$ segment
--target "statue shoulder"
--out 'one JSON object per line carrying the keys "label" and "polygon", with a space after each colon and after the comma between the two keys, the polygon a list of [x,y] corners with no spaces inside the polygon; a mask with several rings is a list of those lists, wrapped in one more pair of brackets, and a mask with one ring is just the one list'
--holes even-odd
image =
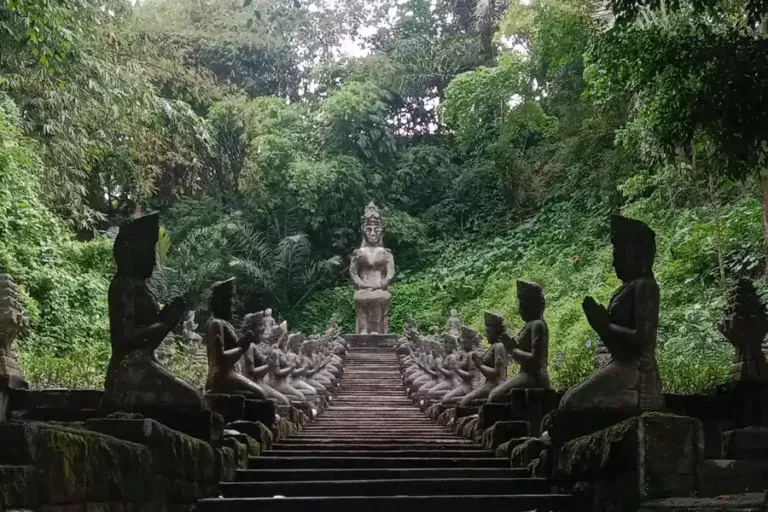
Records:
{"label": "statue shoulder", "polygon": [[655,277],[651,276],[646,276],[634,280],[632,284],[634,288],[636,293],[645,294],[650,293],[654,295],[658,296],[659,292],[659,287]]}

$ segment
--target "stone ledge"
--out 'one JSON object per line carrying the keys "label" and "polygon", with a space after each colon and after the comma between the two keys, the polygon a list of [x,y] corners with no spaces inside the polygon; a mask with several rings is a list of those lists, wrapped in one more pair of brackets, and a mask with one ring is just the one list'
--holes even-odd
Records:
{"label": "stone ledge", "polygon": [[[703,439],[700,420],[692,418],[656,413],[647,413],[596,433],[575,439],[565,444],[556,455],[555,478],[559,483],[593,482],[602,499],[608,499],[606,493],[613,485],[626,503],[646,501],[652,499],[691,495],[698,489],[698,469],[703,457]],[[616,499],[620,495],[612,494],[610,499]]]}
{"label": "stone ledge", "polygon": [[484,430],[482,436],[482,444],[484,448],[491,449],[495,449],[504,443],[516,438],[526,437],[530,436],[530,423],[522,421],[499,421],[489,428]]}
{"label": "stone ledge", "polygon": [[348,344],[350,348],[371,347],[396,347],[398,338],[397,335],[391,334],[370,334],[366,335],[360,334],[347,334],[342,336]]}

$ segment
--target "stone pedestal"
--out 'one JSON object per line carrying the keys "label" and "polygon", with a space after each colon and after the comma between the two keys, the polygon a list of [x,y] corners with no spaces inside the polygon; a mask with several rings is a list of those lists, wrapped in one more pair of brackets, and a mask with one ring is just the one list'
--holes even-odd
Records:
{"label": "stone pedestal", "polygon": [[703,442],[700,422],[693,418],[655,413],[647,413],[585,437],[575,439],[565,444],[553,459],[555,480],[560,484],[575,485],[576,494],[582,498],[585,510],[600,512],[614,512],[634,510],[643,502],[648,500],[692,495],[699,490],[699,469],[703,459]]}
{"label": "stone pedestal", "polygon": [[[22,328],[23,318],[20,306],[17,299],[17,288],[15,283],[9,275],[0,273],[0,389],[26,389],[28,386],[18,365],[12,344]],[[7,396],[0,398],[0,422],[3,416],[5,407],[1,404],[8,402]],[[2,395],[8,394],[2,391]]]}
{"label": "stone pedestal", "polygon": [[366,348],[385,347],[390,347],[394,348],[397,344],[397,336],[389,334],[370,334],[366,335],[358,334],[348,334],[343,336],[343,337],[350,347],[350,349],[368,347]]}

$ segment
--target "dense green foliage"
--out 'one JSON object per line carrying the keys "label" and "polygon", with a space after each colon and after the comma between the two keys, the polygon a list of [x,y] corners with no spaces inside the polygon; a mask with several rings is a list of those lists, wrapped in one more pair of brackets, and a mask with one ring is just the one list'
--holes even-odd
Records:
{"label": "dense green foliage", "polygon": [[[137,210],[161,210],[164,227],[153,286],[161,303],[182,294],[205,322],[209,284],[234,274],[238,279],[237,315],[271,306],[296,329],[321,328],[336,311],[347,328],[353,326],[352,291],[345,274],[350,252],[360,243],[360,214],[371,199],[384,208],[387,244],[394,252],[399,275],[393,287],[392,324],[396,330],[411,312],[425,331],[442,324],[449,309],[456,306],[467,323],[480,328],[483,310],[500,311],[517,327],[515,278],[541,282],[547,297],[554,379],[559,387],[572,385],[591,371],[595,339],[580,309],[584,294],[606,302],[617,283],[611,269],[607,224],[608,214],[619,212],[647,221],[659,234],[657,273],[662,292],[660,360],[667,389],[688,392],[710,388],[724,380],[731,350],[714,328],[729,279],[748,276],[762,286],[766,256],[761,208],[768,151],[766,39],[760,19],[761,2],[612,2],[617,19],[584,0],[487,1],[237,0],[105,0],[0,0],[0,267],[19,280],[28,321],[20,340],[21,363],[33,385],[99,386],[109,351],[105,297],[112,266],[109,243],[117,225]],[[200,373],[188,357],[173,364],[184,375]]]}

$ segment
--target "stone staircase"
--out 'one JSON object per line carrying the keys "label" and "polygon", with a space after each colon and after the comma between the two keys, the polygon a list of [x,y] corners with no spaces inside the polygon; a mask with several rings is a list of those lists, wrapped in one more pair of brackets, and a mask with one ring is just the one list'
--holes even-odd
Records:
{"label": "stone staircase", "polygon": [[316,507],[335,511],[390,512],[453,510],[472,507],[509,512],[564,512],[572,509],[571,496],[553,493],[547,480],[531,478],[526,470],[512,469],[508,459],[495,458],[494,453],[449,433],[425,417],[405,396],[393,348],[361,348],[350,350],[339,396],[320,418],[293,437],[274,445],[272,449],[251,460],[249,469],[238,472],[236,481],[222,484],[222,497],[200,501],[197,507],[198,512],[273,511],[306,511]]}

